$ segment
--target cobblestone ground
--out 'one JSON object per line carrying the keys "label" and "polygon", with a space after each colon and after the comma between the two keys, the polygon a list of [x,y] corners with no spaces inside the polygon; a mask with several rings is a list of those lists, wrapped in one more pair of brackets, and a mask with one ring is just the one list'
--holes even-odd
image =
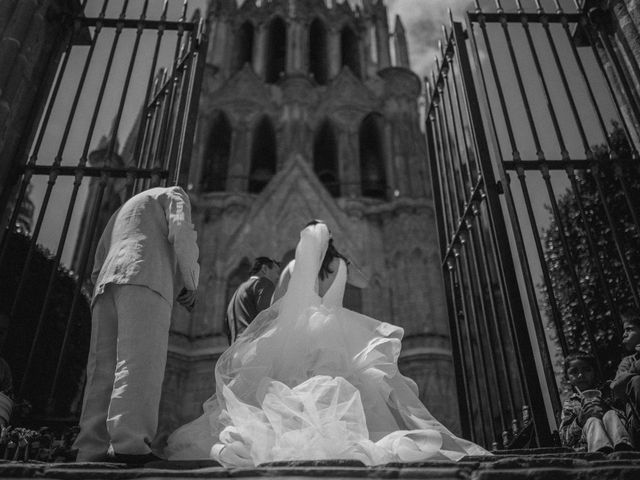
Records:
{"label": "cobblestone ground", "polygon": [[426,462],[365,467],[357,462],[345,461],[299,462],[286,462],[251,468],[226,469],[213,462],[155,462],[139,468],[127,468],[124,464],[90,463],[64,464],[5,462],[0,464],[0,478],[39,478],[72,480],[89,479],[152,479],[231,478],[256,479],[262,477],[300,479],[316,477],[336,479],[353,479],[357,478],[447,480],[452,479],[487,480],[510,480],[603,479],[640,480],[640,452],[618,452],[607,455],[596,453],[580,454],[561,449],[541,449],[524,451],[505,451],[493,457],[468,457],[458,462]]}

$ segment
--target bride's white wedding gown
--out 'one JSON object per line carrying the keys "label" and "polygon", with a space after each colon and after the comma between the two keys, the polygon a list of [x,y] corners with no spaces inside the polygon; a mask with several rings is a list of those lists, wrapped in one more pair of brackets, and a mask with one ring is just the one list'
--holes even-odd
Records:
{"label": "bride's white wedding gown", "polygon": [[330,236],[325,224],[316,224],[303,229],[297,248],[295,266],[287,291],[283,298],[259,315],[239,338],[220,358],[215,369],[217,393],[204,404],[204,414],[194,421],[179,428],[169,437],[166,453],[170,460],[212,458],[227,466],[250,466],[268,462],[293,460],[353,459],[372,465],[398,461],[405,462],[431,459],[457,460],[466,455],[489,455],[487,451],[469,441],[456,437],[432,416],[419,399],[415,383],[399,373],[397,363],[401,348],[402,329],[343,308],[342,301],[347,275],[347,267],[341,259],[333,282],[322,298],[317,293],[317,278]]}

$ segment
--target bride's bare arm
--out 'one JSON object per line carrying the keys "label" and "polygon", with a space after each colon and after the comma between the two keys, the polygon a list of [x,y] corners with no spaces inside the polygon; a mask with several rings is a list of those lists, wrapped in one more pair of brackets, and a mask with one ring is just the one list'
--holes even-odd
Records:
{"label": "bride's bare arm", "polygon": [[272,304],[278,300],[283,297],[287,290],[295,262],[295,260],[291,260],[286,266],[281,273],[272,298],[271,303]]}

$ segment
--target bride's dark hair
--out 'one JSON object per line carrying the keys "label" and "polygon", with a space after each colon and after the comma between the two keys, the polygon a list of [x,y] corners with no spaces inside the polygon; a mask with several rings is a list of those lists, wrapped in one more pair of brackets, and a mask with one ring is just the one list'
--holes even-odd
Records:
{"label": "bride's dark hair", "polygon": [[[324,257],[322,263],[319,273],[319,277],[322,281],[330,274],[334,272],[330,267],[331,262],[336,258],[340,258],[344,260],[348,265],[349,263],[348,259],[337,250],[334,245],[332,237],[330,238],[326,252]],[[321,220],[314,219],[306,224],[305,228],[309,226],[315,225],[321,223],[326,223]]]}

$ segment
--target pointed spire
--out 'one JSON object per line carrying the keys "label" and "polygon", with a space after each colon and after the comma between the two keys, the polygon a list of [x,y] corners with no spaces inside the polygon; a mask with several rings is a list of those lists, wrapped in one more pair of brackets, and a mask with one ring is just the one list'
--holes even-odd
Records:
{"label": "pointed spire", "polygon": [[399,15],[396,15],[395,22],[394,43],[396,62],[396,66],[406,68],[410,68],[408,46],[406,38],[406,33],[403,24]]}
{"label": "pointed spire", "polygon": [[240,10],[247,11],[251,10],[255,10],[257,8],[256,1],[257,0],[245,0],[240,7]]}
{"label": "pointed spire", "polygon": [[237,9],[237,5],[236,0],[211,0],[209,8],[209,13],[218,15],[221,14],[227,14],[235,12]]}

